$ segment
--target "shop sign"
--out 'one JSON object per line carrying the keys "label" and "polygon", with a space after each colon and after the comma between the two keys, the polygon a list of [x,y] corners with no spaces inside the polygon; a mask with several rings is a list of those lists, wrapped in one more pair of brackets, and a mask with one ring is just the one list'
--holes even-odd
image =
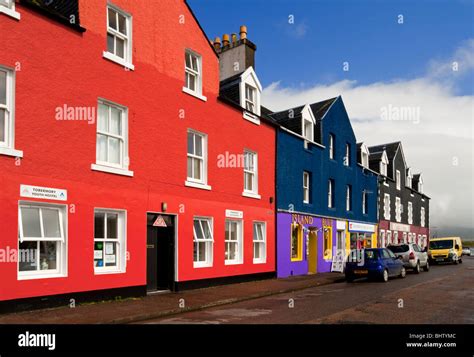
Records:
{"label": "shop sign", "polygon": [[298,223],[304,225],[309,225],[313,224],[313,218],[312,216],[296,214],[292,214],[292,223]]}
{"label": "shop sign", "polygon": [[375,226],[370,224],[359,223],[353,222],[349,222],[349,231],[352,232],[365,232],[374,233],[375,231]]}
{"label": "shop sign", "polygon": [[399,223],[396,223],[390,222],[390,230],[394,231],[409,232],[410,232],[410,225],[403,224]]}
{"label": "shop sign", "polygon": [[34,198],[43,199],[55,200],[66,201],[67,199],[67,190],[53,188],[43,187],[24,185],[20,185],[20,197]]}
{"label": "shop sign", "polygon": [[340,221],[338,220],[336,224],[337,224],[337,230],[345,230],[346,228],[346,221]]}
{"label": "shop sign", "polygon": [[226,218],[230,218],[243,219],[243,211],[230,210],[226,210]]}

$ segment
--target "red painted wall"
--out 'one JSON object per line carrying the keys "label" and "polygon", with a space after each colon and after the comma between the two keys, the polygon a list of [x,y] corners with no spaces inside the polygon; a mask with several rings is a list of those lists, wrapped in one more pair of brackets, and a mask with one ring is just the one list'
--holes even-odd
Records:
{"label": "red painted wall", "polygon": [[[242,113],[218,101],[218,59],[183,1],[145,1],[115,0],[114,4],[133,14],[133,57],[134,71],[125,71],[123,67],[103,58],[102,54],[106,47],[106,0],[80,1],[81,25],[88,30],[81,34],[20,5],[21,21],[16,21],[0,13],[0,31],[2,38],[1,65],[16,67],[16,97],[15,148],[24,152],[24,157],[18,163],[14,158],[0,155],[0,249],[18,248],[18,205],[20,184],[68,189],[68,205],[74,205],[76,213],[68,213],[68,277],[17,281],[17,263],[0,263],[0,300],[146,284],[146,212],[161,212],[161,202],[168,202],[168,213],[178,213],[178,268],[180,281],[274,271],[274,205],[268,202],[274,196],[275,130],[265,123],[259,126],[242,119]],[[90,165],[96,162],[96,126],[83,121],[55,121],[55,108],[64,106],[96,106],[99,97],[127,106],[129,111],[129,142],[130,170],[134,171],[133,178],[93,171]],[[125,274],[95,275],[93,265],[93,211],[97,207],[127,210],[127,249],[130,256]],[[209,154],[208,181],[212,192],[186,187],[186,140],[188,127],[207,133]],[[243,185],[243,168],[217,168],[217,156],[226,152],[241,154],[246,147],[259,154],[259,200],[242,197]],[[224,266],[224,230],[225,208],[244,211],[244,265]],[[194,215],[214,217],[214,263],[212,268],[193,269],[193,219]],[[207,103],[182,92],[184,77],[184,52],[187,47],[203,55],[203,93],[207,98]],[[252,261],[252,220],[267,221],[267,263],[254,265]],[[185,111],[185,119],[178,117],[181,109]],[[179,24],[180,15],[184,15],[185,23]]]}

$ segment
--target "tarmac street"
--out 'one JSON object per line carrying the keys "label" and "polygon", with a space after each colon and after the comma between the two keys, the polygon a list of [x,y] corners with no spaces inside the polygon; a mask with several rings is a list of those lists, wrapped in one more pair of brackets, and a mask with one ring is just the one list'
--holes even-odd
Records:
{"label": "tarmac street", "polygon": [[458,265],[433,265],[430,271],[417,274],[409,271],[405,279],[393,278],[387,283],[363,280],[358,280],[353,283],[340,282],[327,285],[314,287],[294,292],[269,296],[227,305],[137,323],[160,324],[299,324],[408,324],[474,324],[474,257],[463,257],[463,263]]}

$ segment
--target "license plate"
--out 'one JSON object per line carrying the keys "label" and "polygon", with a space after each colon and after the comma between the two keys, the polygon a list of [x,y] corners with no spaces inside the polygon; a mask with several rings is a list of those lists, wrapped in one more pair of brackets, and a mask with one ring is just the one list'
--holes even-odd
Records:
{"label": "license plate", "polygon": [[368,274],[368,270],[355,270],[354,273],[357,274]]}
{"label": "license plate", "polygon": [[437,258],[436,261],[444,261],[444,259],[442,258]]}

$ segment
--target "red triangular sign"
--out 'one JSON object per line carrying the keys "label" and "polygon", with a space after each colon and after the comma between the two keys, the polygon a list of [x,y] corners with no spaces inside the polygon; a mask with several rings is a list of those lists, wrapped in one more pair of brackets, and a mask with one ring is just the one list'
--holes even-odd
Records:
{"label": "red triangular sign", "polygon": [[164,219],[161,215],[159,215],[153,224],[153,226],[158,227],[167,227],[166,223]]}

